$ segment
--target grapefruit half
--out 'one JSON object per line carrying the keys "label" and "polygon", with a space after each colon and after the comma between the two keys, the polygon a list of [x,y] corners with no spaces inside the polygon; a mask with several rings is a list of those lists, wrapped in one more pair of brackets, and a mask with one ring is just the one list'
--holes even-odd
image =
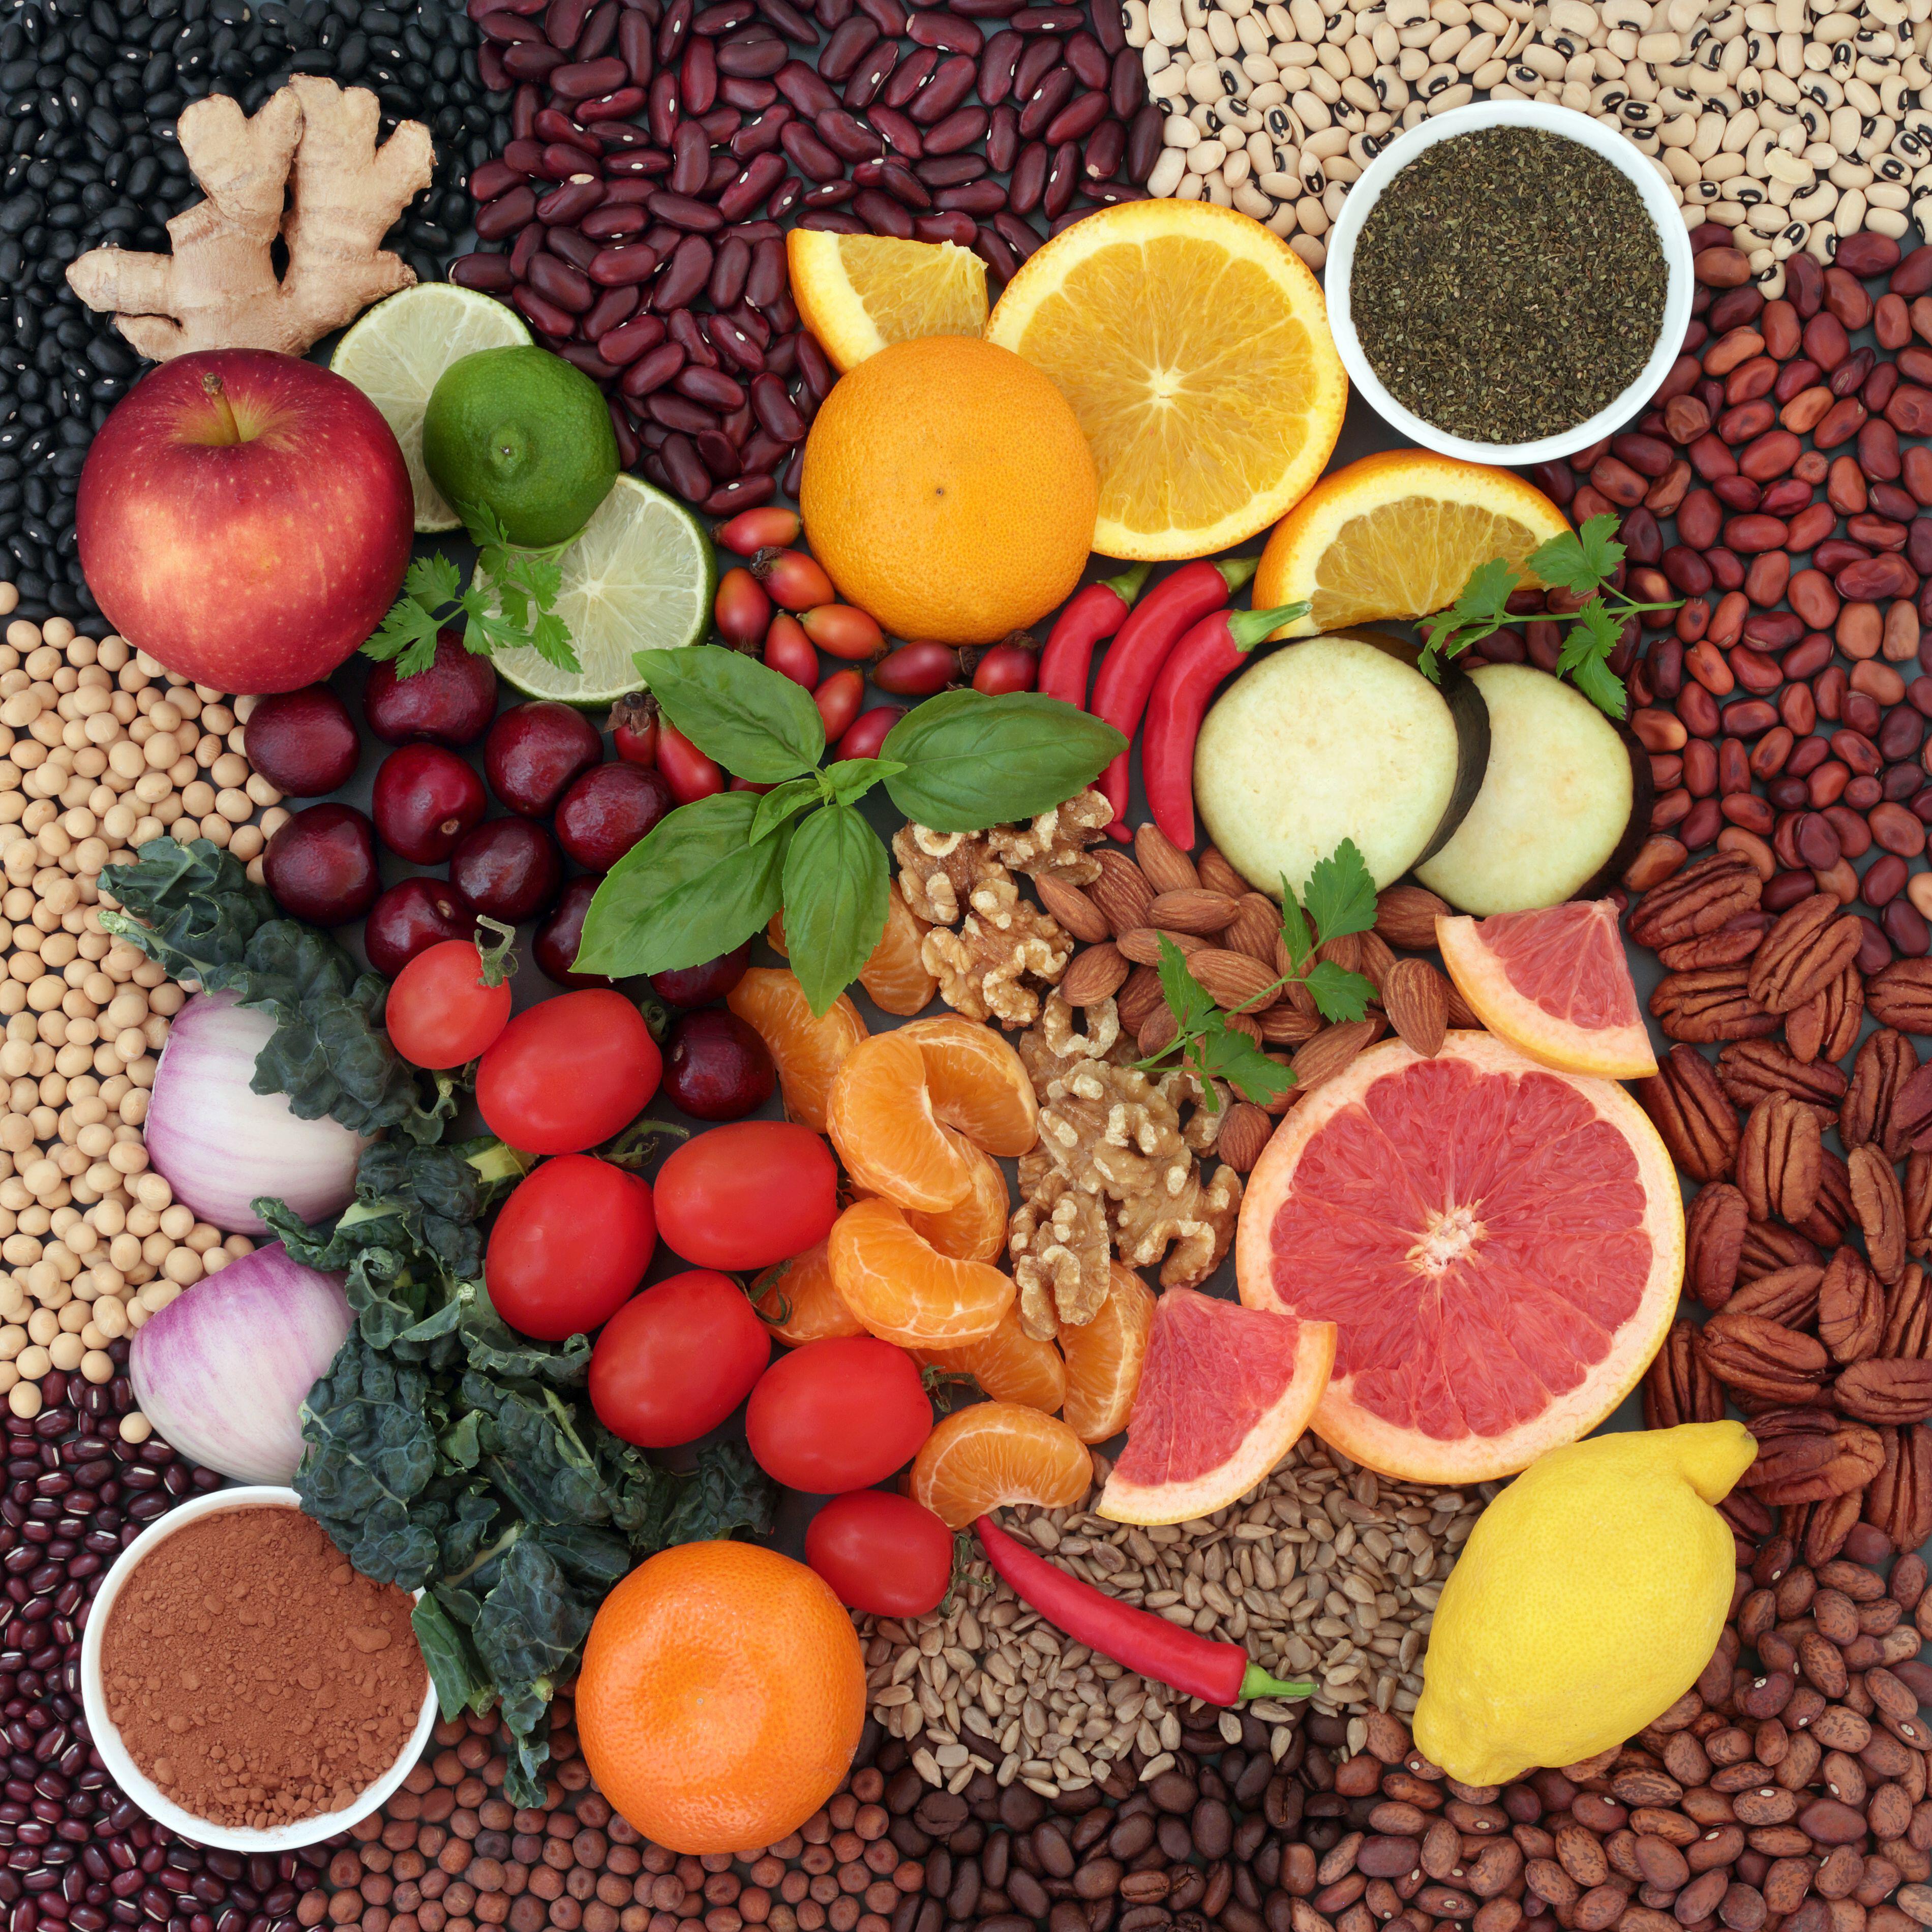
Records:
{"label": "grapefruit half", "polygon": [[1396,1039],[1370,1048],[1290,1111],[1254,1169],[1240,1210],[1235,1251],[1240,1296],[1249,1306],[1337,1324],[1335,1366],[1311,1424],[1322,1438],[1378,1473],[1432,1484],[1462,1484],[1504,1477],[1594,1428],[1637,1382],[1665,1338],[1676,1309],[1684,1262],[1684,1223],[1679,1186],[1665,1145],[1634,1100],[1612,1082],[1541,1067],[1487,1034],[1452,1030],[1437,1058],[1424,1060]]}
{"label": "grapefruit half", "polygon": [[1109,1520],[1139,1524],[1167,1524],[1207,1517],[1261,1483],[1304,1430],[1329,1377],[1337,1344],[1336,1325],[1175,1288],[1160,1297],[1128,1424],[1127,1444],[1104,1486],[1097,1513]]}
{"label": "grapefruit half", "polygon": [[1454,984],[1488,1030],[1546,1066],[1619,1080],[1652,1076],[1658,1069],[1622,944],[1614,901],[1571,901],[1534,911],[1497,914],[1484,920],[1438,915],[1436,922],[1438,946]]}

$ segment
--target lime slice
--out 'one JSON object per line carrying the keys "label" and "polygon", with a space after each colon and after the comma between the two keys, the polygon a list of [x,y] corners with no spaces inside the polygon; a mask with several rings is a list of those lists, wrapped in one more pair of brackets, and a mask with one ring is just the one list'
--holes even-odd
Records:
{"label": "lime slice", "polygon": [[502,677],[526,695],[589,706],[608,703],[643,687],[632,654],[644,649],[680,647],[702,642],[710,620],[717,572],[713,548],[701,523],[682,502],[628,474],[621,474],[583,531],[560,555],[562,585],[556,608],[569,631],[582,669],[576,676],[560,670],[531,650],[497,653],[492,660]]}
{"label": "lime slice", "polygon": [[423,460],[422,431],[425,407],[439,378],[452,363],[482,349],[531,344],[531,332],[515,311],[489,295],[447,283],[417,283],[368,310],[346,332],[331,358],[330,368],[365,392],[388,423],[403,450],[415,494],[415,527],[419,532],[444,531],[458,528],[460,521],[430,481]]}

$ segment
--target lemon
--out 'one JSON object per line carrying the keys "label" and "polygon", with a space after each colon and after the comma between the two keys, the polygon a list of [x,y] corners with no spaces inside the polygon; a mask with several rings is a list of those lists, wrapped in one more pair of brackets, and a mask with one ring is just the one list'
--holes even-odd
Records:
{"label": "lemon", "polygon": [[1711,1659],[1730,1609],[1736,1570],[1734,1538],[1715,1508],[1753,1461],[1756,1444],[1742,1424],[1728,1420],[1598,1437],[1548,1453],[1533,1463],[1484,1510],[1442,1593],[1430,1635],[1413,1732],[1419,1749],[1455,1780],[1474,1785],[1502,1784],[1532,1767],[1564,1767],[1621,1744],[1664,1712],[1689,1688]]}
{"label": "lemon", "polygon": [[415,528],[420,532],[457,529],[460,521],[430,479],[423,460],[423,421],[430,395],[445,370],[457,360],[484,349],[530,344],[530,332],[514,309],[489,296],[448,283],[421,283],[404,290],[369,309],[344,334],[330,359],[330,368],[364,391],[388,422],[402,449],[415,494]]}
{"label": "lemon", "polygon": [[890,238],[794,229],[786,237],[790,288],[802,320],[842,374],[892,343],[935,334],[980,335],[988,316],[985,264],[970,250],[952,243],[928,244]]}

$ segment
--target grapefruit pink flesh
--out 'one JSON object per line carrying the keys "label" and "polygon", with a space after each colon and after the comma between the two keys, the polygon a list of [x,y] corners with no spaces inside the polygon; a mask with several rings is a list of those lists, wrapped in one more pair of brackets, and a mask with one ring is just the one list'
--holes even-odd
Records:
{"label": "grapefruit pink flesh", "polygon": [[1208,1516],[1260,1484],[1302,1432],[1328,1381],[1337,1342],[1335,1326],[1176,1288],[1160,1296],[1129,1423],[1127,1443],[1104,1488],[1097,1513],[1112,1520],[1147,1524],[1172,1523]]}
{"label": "grapefruit pink flesh", "polygon": [[1572,901],[1540,910],[1496,914],[1480,921],[1466,916],[1438,916],[1436,934],[1444,963],[1458,989],[1490,1031],[1543,1064],[1609,1078],[1636,1078],[1654,1074],[1656,1063],[1621,939],[1613,901]]}
{"label": "grapefruit pink flesh", "polygon": [[1657,1132],[1628,1094],[1610,1082],[1543,1069],[1489,1034],[1452,1031],[1436,1059],[1422,1059],[1395,1040],[1370,1049],[1292,1111],[1254,1170],[1241,1210],[1235,1250],[1240,1292],[1246,1304],[1337,1324],[1336,1364],[1312,1424],[1322,1438],[1379,1472],[1412,1480],[1458,1484],[1504,1476],[1594,1427],[1636,1382],[1660,1345],[1675,1311],[1684,1258],[1679,1184]]}

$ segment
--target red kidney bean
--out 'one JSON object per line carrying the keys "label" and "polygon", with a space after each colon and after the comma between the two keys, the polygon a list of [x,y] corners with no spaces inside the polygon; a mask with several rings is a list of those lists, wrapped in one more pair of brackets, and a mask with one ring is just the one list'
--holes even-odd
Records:
{"label": "red kidney bean", "polygon": [[970,218],[956,211],[916,214],[914,222],[915,238],[926,242],[949,242],[962,247],[970,247],[978,232],[977,225]]}
{"label": "red kidney bean", "polygon": [[559,66],[550,73],[548,81],[553,93],[567,101],[575,102],[608,94],[628,82],[630,76],[624,61],[614,56]]}
{"label": "red kidney bean", "polygon": [[652,315],[637,316],[596,338],[598,353],[607,362],[626,368],[664,341],[665,325],[660,317]]}
{"label": "red kidney bean", "polygon": [[729,237],[718,247],[706,294],[716,310],[730,309],[744,293],[751,260],[751,244],[740,236]]}
{"label": "red kidney bean", "polygon": [[719,197],[718,206],[720,215],[728,223],[742,220],[766,200],[786,173],[784,160],[774,153],[764,153],[754,155]]}
{"label": "red kidney bean", "polygon": [[916,160],[925,152],[922,138],[916,125],[905,114],[876,102],[868,111],[870,122],[890,149],[908,160]]}
{"label": "red kidney bean", "polygon": [[985,109],[970,106],[959,107],[931,127],[926,138],[928,153],[935,155],[950,155],[982,142],[988,132],[988,117]]}
{"label": "red kidney bean", "polygon": [[854,214],[874,232],[908,241],[914,238],[913,215],[900,202],[877,190],[862,190],[856,194],[852,203]]}
{"label": "red kidney bean", "polygon": [[538,254],[530,264],[529,278],[530,286],[549,302],[574,315],[588,313],[596,298],[592,284],[584,274],[548,254]]}
{"label": "red kidney bean", "polygon": [[[928,128],[951,114],[970,95],[976,74],[976,62],[964,54],[955,54],[940,62],[916,99],[906,111],[916,124]],[[932,151],[931,135],[928,136],[928,148]]]}
{"label": "red kidney bean", "polygon": [[[941,209],[960,211],[976,216],[995,214],[1005,206],[1005,194],[997,183],[986,180],[943,189],[935,198],[936,206]],[[983,230],[978,239],[982,242],[986,238]]]}
{"label": "red kidney bean", "polygon": [[524,228],[535,218],[538,197],[527,184],[514,188],[487,206],[479,208],[475,218],[478,238],[484,240],[500,240]]}
{"label": "red kidney bean", "polygon": [[1030,137],[1041,134],[1070,96],[1075,85],[1072,72],[1063,65],[1053,68],[1027,97],[1020,112],[1019,128],[1022,135]]}
{"label": "red kidney bean", "polygon": [[892,71],[880,87],[879,96],[889,106],[907,110],[940,64],[940,56],[934,49],[917,49],[908,57],[896,59]]}
{"label": "red kidney bean", "polygon": [[877,135],[844,110],[831,110],[814,117],[813,125],[815,132],[832,152],[849,164],[878,158],[884,152],[884,144]]}
{"label": "red kidney bean", "polygon": [[661,71],[651,82],[647,93],[647,120],[652,141],[668,148],[674,139],[679,120],[678,75],[674,71]]}
{"label": "red kidney bean", "polygon": [[[992,215],[992,226],[1021,262],[1024,261],[1042,244],[1042,237],[1017,214],[1004,210]],[[1932,680],[1928,680],[1928,686],[1932,686]]]}
{"label": "red kidney bean", "polygon": [[988,40],[980,54],[976,89],[981,101],[990,107],[996,106],[1011,95],[1017,63],[1025,46],[1024,38],[1009,28],[994,32]]}
{"label": "red kidney bean", "polygon": [[1088,180],[1100,180],[1111,176],[1120,166],[1124,157],[1127,130],[1120,121],[1110,119],[1102,121],[1088,138],[1082,155],[1082,173]]}
{"label": "red kidney bean", "polygon": [[813,128],[795,121],[781,130],[781,142],[784,152],[802,175],[815,183],[824,184],[844,179],[844,171],[838,158],[819,136]]}
{"label": "red kidney bean", "polygon": [[1012,165],[1006,204],[1016,214],[1024,217],[1040,206],[1050,152],[1043,141],[1029,141]]}
{"label": "red kidney bean", "polygon": [[931,209],[932,194],[910,170],[898,162],[880,164],[878,184],[907,208],[919,213]]}
{"label": "red kidney bean", "polygon": [[1042,202],[1042,212],[1051,219],[1058,220],[1070,203],[1078,180],[1078,152],[1076,144],[1070,141],[1056,148],[1050,160]]}
{"label": "red kidney bean", "polygon": [[796,112],[809,116],[838,105],[838,96],[819,73],[802,61],[794,60],[787,62],[771,79],[780,94]]}
{"label": "red kidney bean", "polygon": [[688,197],[700,192],[708,178],[710,169],[710,144],[703,127],[694,121],[681,124],[673,140],[673,165],[668,184],[671,192]]}
{"label": "red kidney bean", "polygon": [[[653,215],[672,227],[697,235],[715,232],[724,226],[726,218],[717,208],[696,199],[665,190],[656,190],[649,196],[646,205]],[[710,264],[707,258],[706,272],[707,280]]]}
{"label": "red kidney bean", "polygon": [[520,285],[512,291],[512,302],[536,328],[543,333],[559,338],[568,337],[573,326],[573,318],[570,312],[556,307],[531,286]]}
{"label": "red kidney bean", "polygon": [[1109,108],[1107,97],[1100,92],[1090,92],[1077,95],[1048,124],[1044,136],[1051,145],[1082,140],[1104,120]]}
{"label": "red kidney bean", "polygon": [[930,155],[913,165],[913,173],[929,188],[944,188],[981,179],[988,172],[982,156],[961,152],[941,155]]}
{"label": "red kidney bean", "polygon": [[1034,40],[1017,58],[1012,86],[1012,98],[1022,103],[1029,98],[1046,75],[1059,62],[1059,42],[1051,39]]}

